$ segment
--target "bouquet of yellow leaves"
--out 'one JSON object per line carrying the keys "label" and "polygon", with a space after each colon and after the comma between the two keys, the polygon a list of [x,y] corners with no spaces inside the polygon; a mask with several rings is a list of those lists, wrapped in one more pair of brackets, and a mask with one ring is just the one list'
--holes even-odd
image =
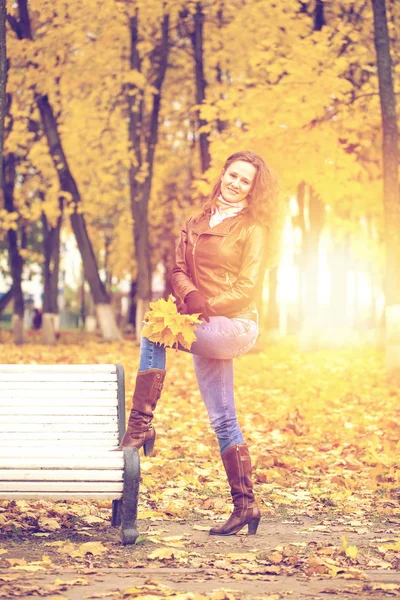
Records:
{"label": "bouquet of yellow leaves", "polygon": [[193,341],[196,339],[195,332],[195,325],[200,323],[199,314],[186,315],[178,312],[174,297],[170,295],[167,301],[162,299],[150,303],[150,310],[144,314],[144,327],[142,331],[142,335],[151,341],[162,344],[166,347],[173,347],[178,348],[178,344],[189,350]]}

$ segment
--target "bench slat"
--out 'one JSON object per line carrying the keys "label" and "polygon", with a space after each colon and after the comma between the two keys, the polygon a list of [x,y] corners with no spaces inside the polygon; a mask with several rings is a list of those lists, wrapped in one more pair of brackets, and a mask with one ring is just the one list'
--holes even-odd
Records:
{"label": "bench slat", "polygon": [[78,482],[74,481],[62,482],[19,481],[4,482],[0,481],[0,494],[5,491],[10,492],[25,492],[29,493],[36,492],[61,492],[78,492],[82,493],[87,492],[110,492],[121,493],[123,488],[123,481],[107,482],[88,482],[84,481]]}
{"label": "bench slat", "polygon": [[0,470],[8,469],[21,470],[26,469],[31,470],[35,469],[40,470],[44,469],[61,470],[67,469],[76,470],[92,470],[123,469],[123,457],[121,452],[110,453],[108,457],[93,458],[79,457],[47,458],[44,456],[40,458],[25,457],[15,458],[6,458],[0,457]]}
{"label": "bench slat", "polygon": [[[74,447],[59,444],[49,451],[48,446],[40,447],[36,446],[29,449],[29,458],[50,458],[55,460],[69,458],[88,458],[102,460],[107,460],[115,455],[122,457],[122,452],[116,450],[116,446],[112,445],[108,447],[104,444],[97,448],[93,446],[74,445]],[[1,452],[1,460],[9,458],[27,458],[27,452],[26,447],[17,447],[13,444],[3,448]]]}
{"label": "bench slat", "polygon": [[51,373],[41,372],[21,372],[7,373],[0,371],[0,383],[10,383],[12,387],[14,383],[22,380],[25,382],[37,383],[44,382],[58,382],[64,380],[71,382],[112,382],[116,384],[116,374],[108,373],[75,373],[55,372]]}
{"label": "bench slat", "polygon": [[113,500],[122,496],[122,490],[118,492],[113,491],[111,492],[103,492],[99,491],[95,492],[71,492],[67,491],[59,492],[27,492],[5,491],[0,491],[0,500],[17,500],[21,499],[32,500],[41,500],[46,499],[50,501],[63,500],[67,500],[73,502],[84,499],[91,499],[96,501]]}
{"label": "bench slat", "polygon": [[115,364],[17,364],[13,363],[7,364],[3,363],[0,367],[0,372],[16,372],[20,371],[23,373],[31,371],[39,372],[41,371],[48,372],[57,371],[70,373],[71,372],[106,372],[116,373],[117,369]]}
{"label": "bench slat", "polygon": [[55,395],[54,390],[32,390],[28,395],[25,390],[11,390],[6,394],[0,394],[0,405],[8,406],[14,399],[24,404],[32,405],[32,398],[34,394],[38,401],[49,402],[54,402],[57,400],[64,400],[70,402],[91,401],[95,400],[100,403],[103,402],[104,404],[112,402],[114,406],[116,403],[116,390],[82,390],[78,397],[76,394],[76,390],[71,391],[69,390],[59,389]]}
{"label": "bench slat", "polygon": [[[23,439],[19,439],[14,433],[2,433],[0,436],[0,447],[12,447],[21,446],[26,448],[33,444],[39,446],[47,446],[51,454],[52,447],[58,445],[62,446],[74,444],[76,446],[89,446],[92,444],[103,446],[113,446],[118,437],[116,432],[112,433],[111,432],[100,434],[96,431],[92,432],[85,432],[84,437],[82,433],[66,432],[59,434],[47,434],[44,439],[42,432],[32,433],[24,433]],[[27,453],[30,452],[28,448]]]}
{"label": "bench slat", "polygon": [[[100,381],[86,382],[88,381],[76,382],[67,380],[51,381],[25,382],[22,374],[19,381],[11,382],[0,381],[0,391],[2,392],[14,390],[26,390],[30,392],[34,389],[37,393],[39,390],[48,391],[56,391],[62,389],[70,391],[80,390],[84,391],[91,390],[114,390],[116,394],[116,382]],[[1,395],[4,396],[3,392]]]}
{"label": "bench slat", "polygon": [[[105,447],[106,447],[113,451],[117,451],[118,442],[111,444],[106,445],[100,442],[96,445],[92,443],[82,450],[85,452],[85,450],[89,451],[90,449],[95,450],[101,451]],[[38,452],[42,451],[42,457],[48,456],[50,457],[55,455],[52,445],[44,445],[42,446],[37,446]],[[70,456],[77,455],[74,451],[75,447],[82,449],[82,445],[71,446]],[[16,446],[14,455],[18,455],[18,451],[24,450],[25,447],[21,446],[21,447]],[[0,447],[0,454],[3,456],[6,452],[8,448]],[[26,455],[26,448],[25,450],[25,457]]]}
{"label": "bench slat", "polygon": [[122,481],[123,477],[123,469],[107,469],[101,470],[95,469],[91,470],[57,469],[20,469],[16,470],[8,469],[0,469],[0,482],[17,482],[22,480],[24,482],[81,482],[82,484],[88,482],[105,482]]}
{"label": "bench slat", "polygon": [[97,416],[113,417],[116,413],[116,406],[106,406],[100,407],[94,404],[90,405],[81,404],[77,405],[65,404],[63,403],[59,405],[55,404],[51,405],[34,405],[15,406],[14,410],[12,406],[6,407],[0,407],[0,419],[2,422],[4,418],[8,416],[20,416],[20,418],[24,416],[34,415],[40,417],[51,416],[60,417],[63,415],[74,415],[75,417],[83,415],[88,417]]}
{"label": "bench slat", "polygon": [[56,423],[20,423],[16,422],[7,424],[6,423],[0,425],[0,436],[11,434],[15,435],[17,433],[32,435],[40,435],[48,439],[52,439],[55,437],[59,440],[61,435],[77,437],[80,434],[91,434],[99,436],[117,434],[117,429],[116,420],[108,422],[100,423],[85,422],[77,423],[72,422],[64,424],[62,422]]}
{"label": "bench slat", "polygon": [[32,426],[40,425],[46,427],[48,424],[61,425],[66,429],[75,429],[78,420],[78,425],[94,424],[101,425],[109,425],[108,429],[113,430],[117,425],[117,418],[114,416],[107,416],[95,414],[87,415],[86,413],[82,413],[77,416],[68,414],[62,415],[39,415],[35,414],[29,415],[25,414],[18,416],[12,416],[10,415],[2,416],[0,426],[0,431],[5,430],[9,430],[10,426],[20,431],[20,426],[24,426],[28,425]]}

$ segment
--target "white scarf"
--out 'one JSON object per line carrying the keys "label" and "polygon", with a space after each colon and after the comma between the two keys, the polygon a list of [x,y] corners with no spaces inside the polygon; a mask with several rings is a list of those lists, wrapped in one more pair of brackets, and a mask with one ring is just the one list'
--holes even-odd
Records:
{"label": "white scarf", "polygon": [[240,202],[234,203],[226,201],[221,194],[217,200],[216,204],[216,208],[215,212],[211,216],[209,222],[210,229],[212,228],[220,223],[227,218],[235,216],[242,210],[248,206],[248,203],[246,199]]}

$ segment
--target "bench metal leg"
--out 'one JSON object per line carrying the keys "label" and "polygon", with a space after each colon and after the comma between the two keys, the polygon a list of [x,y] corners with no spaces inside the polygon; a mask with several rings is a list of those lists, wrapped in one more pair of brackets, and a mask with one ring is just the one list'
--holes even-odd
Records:
{"label": "bench metal leg", "polygon": [[140,462],[138,449],[131,447],[127,447],[123,449],[124,457],[124,485],[122,498],[120,508],[122,530],[122,543],[125,545],[130,544],[134,544],[139,534],[138,533],[136,524],[140,474]]}
{"label": "bench metal leg", "polygon": [[121,504],[122,506],[122,500],[120,499],[116,499],[112,501],[112,514],[111,525],[115,527],[119,527],[121,525],[122,519],[121,511],[122,509]]}

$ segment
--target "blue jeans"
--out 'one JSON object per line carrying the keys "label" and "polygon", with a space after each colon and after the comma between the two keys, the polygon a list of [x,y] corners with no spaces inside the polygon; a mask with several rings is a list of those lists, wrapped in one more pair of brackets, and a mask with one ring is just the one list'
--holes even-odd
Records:
{"label": "blue jeans", "polygon": [[[216,433],[222,455],[231,445],[243,443],[243,436],[237,420],[234,398],[233,359],[246,353],[256,342],[258,335],[258,325],[251,319],[218,317],[210,317],[210,322],[203,321],[196,329],[196,340],[192,345],[190,352],[193,356],[194,366],[199,389],[207,410],[211,425]],[[142,336],[140,350],[140,362],[139,371],[155,368],[166,369],[166,350],[164,346],[150,341]]]}

